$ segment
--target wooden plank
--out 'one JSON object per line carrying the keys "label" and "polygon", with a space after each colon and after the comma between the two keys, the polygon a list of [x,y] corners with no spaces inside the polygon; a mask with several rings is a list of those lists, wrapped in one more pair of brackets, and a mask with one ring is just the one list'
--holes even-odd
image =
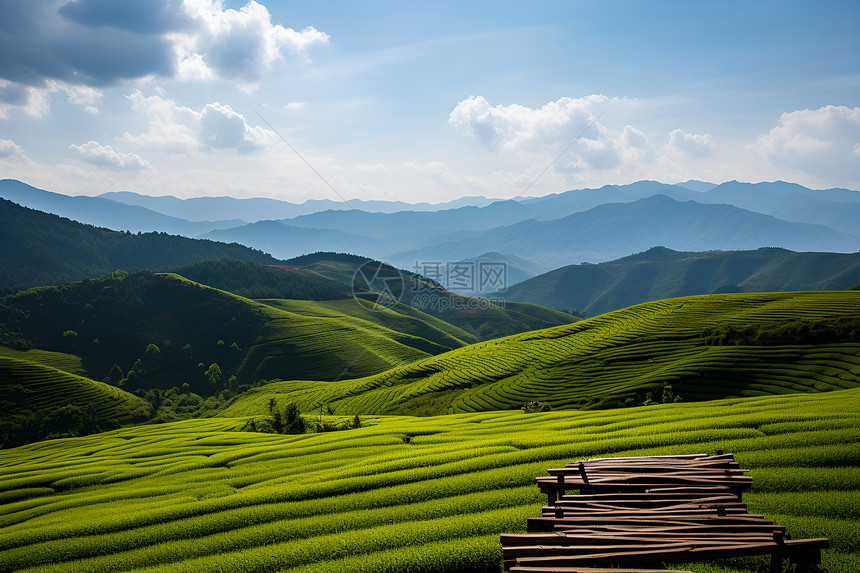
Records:
{"label": "wooden plank", "polygon": [[[510,568],[511,571],[517,571],[523,573],[666,573],[666,569],[642,569],[637,567],[636,569],[624,569],[601,567],[534,567],[518,565]],[[673,569],[671,573],[692,573],[692,571],[677,571]]]}

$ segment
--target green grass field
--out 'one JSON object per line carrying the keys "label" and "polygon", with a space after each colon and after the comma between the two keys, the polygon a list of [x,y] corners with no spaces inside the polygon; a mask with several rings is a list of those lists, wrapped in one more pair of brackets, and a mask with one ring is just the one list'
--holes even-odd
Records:
{"label": "green grass field", "polygon": [[[602,411],[570,411],[527,414],[520,412],[485,412],[432,417],[365,417],[362,428],[331,433],[285,436],[237,431],[245,419],[214,418],[128,428],[86,437],[46,441],[0,452],[0,571],[189,571],[426,572],[499,571],[501,552],[499,533],[525,531],[526,517],[539,515],[544,500],[533,480],[547,468],[585,457],[731,451],[753,477],[753,491],[744,495],[751,513],[760,512],[786,526],[793,538],[827,536],[832,543],[822,562],[832,573],[860,571],[860,388],[823,393],[742,398],[692,404],[671,404]],[[757,561],[734,561],[719,565],[687,565],[694,571],[750,571]]]}
{"label": "green grass field", "polygon": [[[150,404],[142,399],[113,386],[38,363],[0,355],[0,448],[17,445],[45,437],[77,435],[118,427],[122,424],[145,419],[151,412]],[[41,355],[30,351],[27,355]]]}
{"label": "green grass field", "polygon": [[[516,409],[531,400],[545,401],[555,408],[613,407],[628,401],[640,404],[649,390],[659,402],[664,385],[671,385],[674,394],[690,402],[733,396],[744,397],[801,392],[816,392],[860,387],[860,332],[857,327],[860,291],[827,291],[795,293],[753,293],[692,296],[647,303],[566,325],[478,343],[371,376],[336,383],[299,381],[278,382],[249,391],[228,410],[228,415],[263,414],[270,397],[297,402],[303,410],[315,410],[326,405],[339,414],[434,414]],[[815,337],[815,327],[845,323],[838,341]],[[742,328],[761,327],[772,337],[765,343],[743,341]],[[714,332],[728,333],[726,342],[714,341]],[[800,342],[785,333],[799,331]]]}
{"label": "green grass field", "polygon": [[85,371],[80,357],[76,355],[72,354],[35,349],[19,350],[0,345],[0,356],[2,356],[35,362],[74,374],[84,375]]}
{"label": "green grass field", "polygon": [[66,404],[72,404],[86,410],[89,405],[93,406],[100,419],[110,419],[119,422],[127,422],[148,412],[150,406],[145,401],[116,387],[30,361],[0,356],[0,392],[7,394],[14,393],[16,406],[37,411],[49,411]]}

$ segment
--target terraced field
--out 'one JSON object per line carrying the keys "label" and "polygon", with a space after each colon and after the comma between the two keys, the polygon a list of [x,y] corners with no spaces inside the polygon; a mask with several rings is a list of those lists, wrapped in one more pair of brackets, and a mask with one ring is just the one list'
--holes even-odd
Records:
{"label": "terraced field", "polygon": [[[295,381],[273,383],[248,392],[227,411],[227,415],[263,414],[270,397],[296,401],[304,411],[327,406],[342,414],[431,414],[517,409],[528,401],[545,401],[555,408],[620,406],[624,402],[641,403],[649,390],[658,402],[666,385],[686,402],[733,396],[755,396],[801,392],[820,392],[860,386],[860,340],[856,322],[860,316],[860,291],[828,291],[797,293],[754,293],[693,296],[647,303],[566,325],[483,342],[367,377],[335,383]],[[805,343],[791,339],[737,344],[730,335],[724,344],[709,338],[713,332],[736,333],[746,328],[767,327],[782,336],[785,324],[803,334]],[[835,342],[814,337],[815,327],[847,323]]]}
{"label": "terraced field", "polygon": [[[261,302],[249,301],[265,318],[266,322],[259,332],[258,338],[248,351],[238,370],[239,378],[250,380],[290,377],[323,380],[335,380],[375,373],[450,350],[465,344],[443,331],[413,324],[402,325],[411,330],[417,330],[431,339],[386,327],[379,322],[336,312],[315,301],[292,301],[274,299]],[[341,301],[344,306],[360,307],[353,299]]]}
{"label": "terraced field", "polygon": [[149,413],[150,405],[140,398],[113,386],[76,375],[42,364],[0,355],[0,400],[8,400],[13,402],[17,408],[41,412],[51,411],[68,404],[74,405],[85,411],[92,405],[99,420],[109,420],[120,423],[125,423]]}
{"label": "terraced field", "polygon": [[39,363],[74,374],[86,374],[80,357],[73,354],[34,349],[22,350],[15,349],[4,346],[0,346],[0,356],[5,356]]}
{"label": "terraced field", "polygon": [[[833,573],[860,571],[860,388],[824,393],[730,399],[699,404],[671,404],[606,411],[520,412],[488,412],[424,418],[365,417],[362,428],[332,433],[284,436],[236,431],[247,419],[214,418],[128,428],[81,438],[47,441],[0,452],[0,571],[169,571],[412,572],[498,571],[501,557],[498,533],[524,531],[527,517],[539,515],[544,500],[533,481],[548,468],[583,457],[730,451],[753,475],[753,491],[744,495],[750,510],[786,525],[792,537],[829,537],[832,548],[824,552],[823,565]],[[753,571],[761,561],[729,561],[718,566],[693,564],[684,567],[695,571]]]}

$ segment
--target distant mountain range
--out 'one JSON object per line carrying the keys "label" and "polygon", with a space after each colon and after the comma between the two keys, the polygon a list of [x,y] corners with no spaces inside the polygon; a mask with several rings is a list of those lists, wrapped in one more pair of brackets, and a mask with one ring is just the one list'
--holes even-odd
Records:
{"label": "distant mountain range", "polygon": [[532,278],[494,295],[510,301],[528,302],[555,308],[576,309],[592,316],[645,302],[680,296],[733,292],[762,292],[848,289],[860,282],[860,253],[843,254],[837,253],[795,252],[779,248],[764,248],[742,251],[680,252],[663,247],[655,247],[645,252],[604,263],[569,265]]}
{"label": "distant mountain range", "polygon": [[232,218],[218,221],[190,221],[166,215],[143,207],[125,204],[98,197],[77,196],[73,197],[36,188],[16,180],[0,180],[0,197],[26,207],[72,219],[79,222],[115,230],[126,230],[132,232],[147,232],[156,231],[193,237],[215,229],[230,228],[245,224],[244,220]]}
{"label": "distant mountain range", "polygon": [[149,197],[127,192],[109,193],[99,197],[71,197],[37,189],[15,180],[0,181],[0,195],[22,205],[101,226],[142,232],[154,230],[245,245],[283,259],[318,251],[345,252],[383,260],[405,269],[428,263],[444,264],[476,260],[490,253],[507,266],[509,286],[550,269],[581,262],[603,263],[660,245],[680,251],[733,250],[779,247],[797,251],[855,252],[860,248],[860,192],[844,189],[811,190],[793,183],[780,182],[751,184],[732,181],[718,185],[697,180],[673,185],[645,180],[626,185],[574,190],[547,196],[498,201],[476,196],[448,203],[415,205],[393,201],[308,201],[300,205],[271,199]]}
{"label": "distant mountain range", "polygon": [[476,252],[495,251],[512,254],[551,268],[575,262],[603,262],[658,245],[678,250],[736,250],[775,246],[796,250],[851,252],[860,248],[860,238],[822,225],[786,221],[725,204],[705,204],[692,201],[680,202],[664,195],[656,195],[628,203],[612,203],[550,221],[527,220],[509,226],[492,229],[484,233],[460,233],[452,240],[389,256],[395,264],[411,260],[433,259],[454,260],[465,258]]}
{"label": "distant mountain range", "polygon": [[167,215],[191,221],[214,220],[237,217],[249,223],[269,219],[283,219],[328,210],[343,210],[360,209],[364,211],[388,213],[407,210],[414,211],[430,211],[455,208],[469,205],[480,206],[488,205],[496,200],[483,197],[464,197],[452,201],[435,204],[427,203],[408,203],[400,201],[368,201],[353,199],[345,202],[326,199],[320,200],[308,200],[300,204],[268,198],[253,198],[241,199],[230,197],[204,197],[181,199],[171,196],[150,196],[127,192],[110,192],[99,195],[99,197],[126,204],[140,206]]}

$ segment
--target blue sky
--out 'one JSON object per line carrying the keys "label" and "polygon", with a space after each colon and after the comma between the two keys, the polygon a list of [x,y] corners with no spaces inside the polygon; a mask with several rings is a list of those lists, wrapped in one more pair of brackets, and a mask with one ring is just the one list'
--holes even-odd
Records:
{"label": "blue sky", "polygon": [[[11,177],[57,192],[92,195],[119,190],[185,197],[205,195],[266,196],[295,201],[325,197],[443,201],[466,195],[515,197],[651,179],[667,182],[788,179],[814,188],[860,186],[860,2],[434,2],[218,2],[210,0],[67,0],[32,2],[0,0],[0,177]],[[311,169],[282,139],[300,153]]]}

